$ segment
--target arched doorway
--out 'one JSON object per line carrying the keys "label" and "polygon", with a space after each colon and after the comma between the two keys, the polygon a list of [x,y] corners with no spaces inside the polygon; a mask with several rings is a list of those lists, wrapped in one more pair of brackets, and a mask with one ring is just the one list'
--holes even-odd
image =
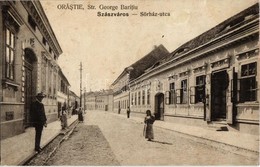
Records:
{"label": "arched doorway", "polygon": [[155,96],[155,119],[158,120],[164,120],[164,94],[162,93],[157,93]]}
{"label": "arched doorway", "polygon": [[29,126],[30,126],[30,107],[34,96],[36,92],[35,91],[36,77],[33,76],[36,74],[36,70],[34,67],[35,64],[37,60],[36,57],[35,53],[31,49],[27,48],[24,51],[25,55],[24,56],[24,65],[25,69],[24,70],[25,74],[25,78],[24,83],[25,83],[24,88],[24,98],[25,102],[24,109],[24,126],[25,128]]}

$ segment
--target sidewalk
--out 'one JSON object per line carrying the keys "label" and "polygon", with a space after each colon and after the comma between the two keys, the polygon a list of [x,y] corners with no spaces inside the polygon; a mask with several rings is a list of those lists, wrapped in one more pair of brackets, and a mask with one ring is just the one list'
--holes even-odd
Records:
{"label": "sidewalk", "polygon": [[[192,137],[198,142],[204,143],[207,144],[230,151],[234,153],[246,155],[248,156],[259,157],[259,135],[253,135],[231,131],[215,131],[211,129],[206,127],[190,126],[182,124],[173,123],[162,121],[155,121],[154,126],[155,127],[157,127],[177,132],[184,135]],[[143,118],[130,116],[130,118],[128,119],[138,122],[143,123],[144,119]],[[125,114],[121,114],[113,113],[116,115],[121,116],[127,119]]]}
{"label": "sidewalk", "polygon": [[[1,166],[4,165],[20,165],[34,155],[35,155],[34,147],[35,135],[35,129],[32,127],[28,128],[27,128],[25,132],[19,135],[9,138],[2,140],[1,141]],[[61,131],[61,124],[59,120],[49,123],[42,133],[41,143],[41,147],[45,146],[57,136]],[[68,120],[68,126],[69,126],[74,122],[76,121],[78,117],[77,115],[73,115]]]}

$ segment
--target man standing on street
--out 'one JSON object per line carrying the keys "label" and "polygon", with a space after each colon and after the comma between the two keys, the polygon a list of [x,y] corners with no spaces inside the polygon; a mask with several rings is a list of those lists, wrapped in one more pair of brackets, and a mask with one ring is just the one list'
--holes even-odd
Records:
{"label": "man standing on street", "polygon": [[127,118],[131,117],[130,116],[130,107],[128,105],[127,110]]}
{"label": "man standing on street", "polygon": [[46,124],[47,119],[46,118],[44,106],[42,102],[43,99],[46,95],[41,92],[36,95],[36,101],[33,102],[31,106],[31,121],[33,125],[35,128],[35,151],[37,152],[41,152],[41,150],[42,150],[40,146],[41,138],[43,127],[43,126],[47,127],[47,122]]}

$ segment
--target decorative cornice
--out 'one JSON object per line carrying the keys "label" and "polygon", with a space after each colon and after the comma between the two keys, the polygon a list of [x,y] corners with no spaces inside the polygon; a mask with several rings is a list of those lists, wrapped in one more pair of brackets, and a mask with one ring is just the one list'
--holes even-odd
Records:
{"label": "decorative cornice", "polygon": [[207,66],[208,66],[206,62],[204,65],[194,68],[193,71],[195,73],[200,72],[204,70],[206,70]]}
{"label": "decorative cornice", "polygon": [[12,18],[18,25],[19,26],[23,25],[23,23],[24,25],[23,20],[19,13],[16,11],[11,3],[12,2],[8,2],[8,5],[3,5],[2,7],[3,13],[9,14]]}
{"label": "decorative cornice", "polygon": [[5,24],[9,26],[12,26],[16,32],[20,32],[19,31],[20,26],[24,24],[22,17],[19,14],[14,8],[15,7],[13,7],[11,2],[7,2],[6,4],[2,6],[2,12]]}
{"label": "decorative cornice", "polygon": [[179,77],[183,77],[189,75],[190,71],[190,69],[186,69],[185,71],[179,73]]}
{"label": "decorative cornice", "polygon": [[236,55],[237,60],[250,59],[248,58],[254,57],[258,55],[259,55],[259,48],[257,48],[259,47],[248,50],[242,52],[237,54]]}
{"label": "decorative cornice", "polygon": [[31,16],[34,20],[37,25],[38,28],[46,39],[47,39],[48,43],[51,47],[54,52],[55,55],[59,56],[62,52],[62,50],[51,27],[49,22],[39,1],[37,0],[33,1],[21,1],[21,2],[27,11]]}
{"label": "decorative cornice", "polygon": [[215,62],[211,63],[211,68],[214,70],[216,70],[224,68],[228,68],[230,65],[230,57],[226,58],[221,60],[219,60]]}

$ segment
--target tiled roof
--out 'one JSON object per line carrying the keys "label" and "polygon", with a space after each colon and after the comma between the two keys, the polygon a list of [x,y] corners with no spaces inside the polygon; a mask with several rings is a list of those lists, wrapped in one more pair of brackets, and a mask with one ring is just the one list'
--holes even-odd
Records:
{"label": "tiled roof", "polygon": [[180,57],[184,54],[205,44],[216,39],[221,36],[229,32],[230,32],[240,26],[244,25],[257,17],[259,17],[259,3],[256,3],[256,4],[246,9],[232,17],[228,19],[214,27],[200,35],[189,41],[185,43],[172,52],[170,55],[159,60],[152,66],[146,70],[146,72],[163,64],[167,62],[169,62],[173,59],[179,56]]}
{"label": "tiled roof", "polygon": [[228,19],[214,27],[200,35],[182,45],[172,52],[170,58],[169,56],[167,60],[168,60],[176,56],[187,52],[204,44],[220,36],[233,30],[238,27],[243,25],[249,22],[256,17],[259,17],[259,3],[256,4],[246,9],[232,17]]}
{"label": "tiled roof", "polygon": [[146,69],[153,65],[153,64],[159,60],[166,58],[170,54],[168,50],[162,45],[158,45],[160,46],[155,46],[155,48],[149,53],[139,60],[134,63],[128,67],[126,67],[123,71],[113,83],[112,85],[116,84],[121,78],[127,74],[127,69],[130,67],[132,67],[133,70],[131,70],[130,75],[130,80],[136,79],[138,77],[144,73]]}
{"label": "tiled roof", "polygon": [[145,56],[130,66],[134,68],[133,69],[130,74],[130,80],[134,79],[138,77],[144,73],[146,69],[150,67],[155,64],[158,60],[166,58],[169,54],[168,50],[162,45],[160,45],[157,47]]}

